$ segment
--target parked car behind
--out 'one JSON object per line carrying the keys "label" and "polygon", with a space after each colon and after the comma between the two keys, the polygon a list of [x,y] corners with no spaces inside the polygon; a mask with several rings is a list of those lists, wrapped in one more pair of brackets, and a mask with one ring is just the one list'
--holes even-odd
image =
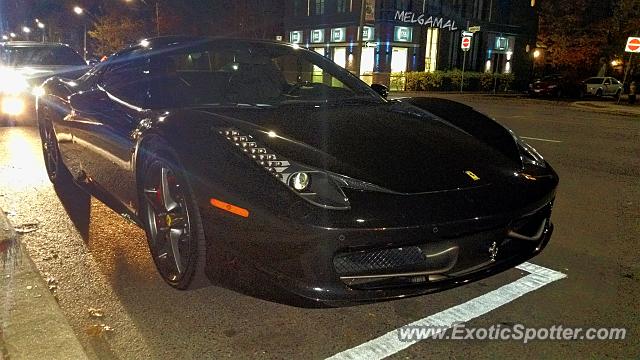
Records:
{"label": "parked car behind", "polygon": [[529,86],[529,95],[534,97],[541,96],[557,97],[561,97],[569,95],[570,91],[570,85],[567,79],[563,75],[557,74],[545,76],[539,79],[534,80]]}
{"label": "parked car behind", "polygon": [[587,79],[583,81],[582,96],[594,96],[598,97],[607,96],[611,96],[618,97],[622,93],[623,87],[622,83],[616,79],[612,77],[593,77]]}
{"label": "parked car behind", "polygon": [[87,64],[79,54],[67,45],[56,43],[48,43],[21,41],[0,43],[0,120],[5,119],[15,122],[33,121],[35,117],[35,103],[33,98],[39,94],[41,85],[46,79],[55,75],[73,79],[82,75],[87,69]]}

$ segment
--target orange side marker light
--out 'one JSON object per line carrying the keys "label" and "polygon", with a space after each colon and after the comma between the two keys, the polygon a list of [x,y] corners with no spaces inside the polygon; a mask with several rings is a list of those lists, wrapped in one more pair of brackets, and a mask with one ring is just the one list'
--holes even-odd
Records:
{"label": "orange side marker light", "polygon": [[242,217],[247,218],[249,217],[249,211],[245,209],[222,201],[211,197],[210,201],[211,205],[215,207],[229,212]]}

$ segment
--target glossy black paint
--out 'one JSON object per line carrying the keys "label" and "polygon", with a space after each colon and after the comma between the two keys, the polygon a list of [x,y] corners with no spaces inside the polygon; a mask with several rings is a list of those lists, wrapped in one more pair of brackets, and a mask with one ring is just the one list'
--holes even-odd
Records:
{"label": "glossy black paint", "polygon": [[[127,64],[132,51],[143,57],[155,52],[232,43],[245,46],[284,47],[281,43],[254,41],[175,38],[151,39],[147,50],[138,46],[122,51],[75,82],[53,77],[45,83],[47,95],[39,101],[39,121],[52,120],[63,159],[74,178],[92,192],[100,191],[111,207],[140,223],[138,212],[139,165],[147,142],[162,139],[176,152],[195,193],[207,239],[207,274],[212,282],[256,296],[302,306],[339,306],[413,296],[445,289],[501,272],[539,253],[549,241],[553,228],[548,220],[559,179],[551,167],[525,165],[510,130],[468,107],[448,100],[420,98],[390,101],[375,97],[373,101],[281,106],[270,108],[209,106],[147,109],[129,105],[100,86],[100,75],[116,64]],[[466,251],[457,263],[470,269],[444,279],[370,289],[351,287],[338,277],[331,261],[336,254],[363,250],[393,248],[428,244],[453,244]],[[384,192],[343,189],[350,202],[349,210],[329,210],[309,203],[241,152],[220,134],[221,129],[235,129],[252,135],[260,143],[285,158],[316,168],[368,182],[389,190]],[[544,218],[542,236],[534,242],[506,240],[508,232],[531,214]],[[210,206],[211,197],[248,209],[251,216],[243,218]],[[489,244],[502,240],[507,250],[494,261],[489,261]],[[471,171],[480,178],[474,181],[465,171]]]}

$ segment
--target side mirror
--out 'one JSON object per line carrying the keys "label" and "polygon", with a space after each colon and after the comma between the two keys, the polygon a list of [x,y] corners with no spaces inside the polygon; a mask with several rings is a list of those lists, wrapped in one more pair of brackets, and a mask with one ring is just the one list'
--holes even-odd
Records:
{"label": "side mirror", "polygon": [[371,87],[374,91],[384,98],[386,99],[388,95],[389,91],[388,87],[384,85],[380,84],[372,84]]}

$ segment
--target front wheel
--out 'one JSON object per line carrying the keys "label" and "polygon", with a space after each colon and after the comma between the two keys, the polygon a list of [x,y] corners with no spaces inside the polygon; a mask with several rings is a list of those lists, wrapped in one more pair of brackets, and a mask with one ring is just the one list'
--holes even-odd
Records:
{"label": "front wheel", "polygon": [[208,285],[204,272],[205,256],[205,239],[199,212],[193,193],[181,167],[169,150],[163,151],[160,156],[156,150],[151,152],[148,159],[143,162],[140,193],[141,203],[141,218],[144,224],[150,249],[155,265],[164,281],[174,288],[182,290],[196,288]]}

